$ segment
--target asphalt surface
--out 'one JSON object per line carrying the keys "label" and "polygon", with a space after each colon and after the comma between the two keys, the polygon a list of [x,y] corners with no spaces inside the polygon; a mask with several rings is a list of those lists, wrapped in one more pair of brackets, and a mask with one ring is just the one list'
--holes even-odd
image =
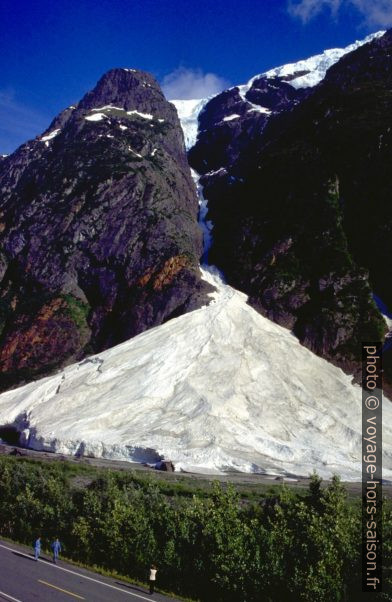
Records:
{"label": "asphalt surface", "polygon": [[60,559],[56,566],[45,554],[36,562],[33,555],[33,551],[25,547],[0,540],[0,602],[69,602],[83,600],[94,602],[141,602],[145,600],[153,600],[161,602],[171,602],[175,599],[156,593],[150,596],[148,589],[120,582],[68,564]]}

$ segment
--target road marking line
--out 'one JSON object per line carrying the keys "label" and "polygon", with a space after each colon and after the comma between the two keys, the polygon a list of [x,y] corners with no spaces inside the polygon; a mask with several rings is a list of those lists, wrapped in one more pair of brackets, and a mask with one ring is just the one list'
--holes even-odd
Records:
{"label": "road marking line", "polygon": [[5,593],[0,591],[0,595],[5,597],[10,600],[14,602],[21,602],[20,600],[13,597],[8,594]]}
{"label": "road marking line", "polygon": [[[111,584],[93,578],[78,572],[70,570],[55,564],[45,562],[45,566],[49,566],[91,581],[110,588],[121,592],[128,595],[141,599],[151,601],[153,598],[140,595],[123,589],[115,586]],[[19,550],[0,544],[0,548],[3,548],[15,552],[19,553],[28,558],[33,558]],[[43,562],[40,558],[39,561]],[[21,602],[20,600],[15,602]]]}
{"label": "road marking line", "polygon": [[38,582],[45,585],[53,588],[69,595],[82,600],[85,600],[85,598],[81,596],[64,589],[40,579],[38,579]]}
{"label": "road marking line", "polygon": [[[3,546],[0,542],[0,548],[4,548],[6,550],[11,550],[11,552],[16,552],[22,556],[25,556],[26,558],[30,558],[30,560],[33,560],[33,556],[30,555],[32,554],[24,554],[26,553],[19,551],[21,550],[15,550],[15,548],[10,548],[7,546]],[[38,560],[41,560],[39,557]]]}

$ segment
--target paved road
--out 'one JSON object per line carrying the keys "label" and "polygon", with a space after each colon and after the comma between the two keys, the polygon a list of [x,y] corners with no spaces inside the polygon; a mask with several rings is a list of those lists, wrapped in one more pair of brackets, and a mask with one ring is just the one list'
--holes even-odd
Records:
{"label": "paved road", "polygon": [[60,560],[58,565],[54,565],[50,560],[43,558],[36,562],[32,555],[32,550],[17,544],[11,544],[0,540],[0,602],[69,602],[83,600],[94,602],[141,602],[145,600],[153,600],[161,602],[171,602],[175,599],[158,594],[150,596],[147,589],[123,583],[114,579],[106,578],[89,571],[72,566]]}

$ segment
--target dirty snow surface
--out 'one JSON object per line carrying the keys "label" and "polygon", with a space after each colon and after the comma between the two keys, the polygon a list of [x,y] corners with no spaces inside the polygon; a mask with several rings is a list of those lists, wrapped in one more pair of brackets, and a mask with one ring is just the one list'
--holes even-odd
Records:
{"label": "dirty snow surface", "polygon": [[[203,471],[238,471],[307,475],[315,469],[324,477],[336,472],[346,479],[360,479],[361,437],[361,390],[350,384],[350,377],[303,347],[290,332],[260,315],[247,304],[245,295],[222,283],[217,275],[204,271],[204,277],[218,287],[210,305],[167,322],[107,351],[66,368],[63,372],[0,395],[0,424],[15,423],[23,430],[22,437],[26,445],[35,449],[47,449],[66,454],[80,452],[100,457],[152,462],[161,457],[172,460],[178,468]],[[392,478],[391,405],[384,402],[384,477]]]}

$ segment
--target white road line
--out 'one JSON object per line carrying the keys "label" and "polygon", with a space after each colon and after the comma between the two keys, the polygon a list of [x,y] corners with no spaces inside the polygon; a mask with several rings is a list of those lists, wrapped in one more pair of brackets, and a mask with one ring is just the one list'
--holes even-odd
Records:
{"label": "white road line", "polygon": [[[58,565],[44,562],[46,566],[50,566],[88,580],[110,588],[119,591],[123,593],[140,599],[146,600],[150,600],[153,598],[143,596],[123,589],[107,583],[101,581],[69,569],[67,569]],[[19,553],[28,558],[33,558],[19,550],[0,544],[0,547],[11,551]],[[20,602],[22,601],[10,598],[16,602]],[[39,561],[42,562],[42,560]]]}
{"label": "white road line", "polygon": [[13,602],[21,602],[20,600],[13,597],[8,594],[5,593],[0,591],[0,596],[3,596],[9,600],[11,600]]}

